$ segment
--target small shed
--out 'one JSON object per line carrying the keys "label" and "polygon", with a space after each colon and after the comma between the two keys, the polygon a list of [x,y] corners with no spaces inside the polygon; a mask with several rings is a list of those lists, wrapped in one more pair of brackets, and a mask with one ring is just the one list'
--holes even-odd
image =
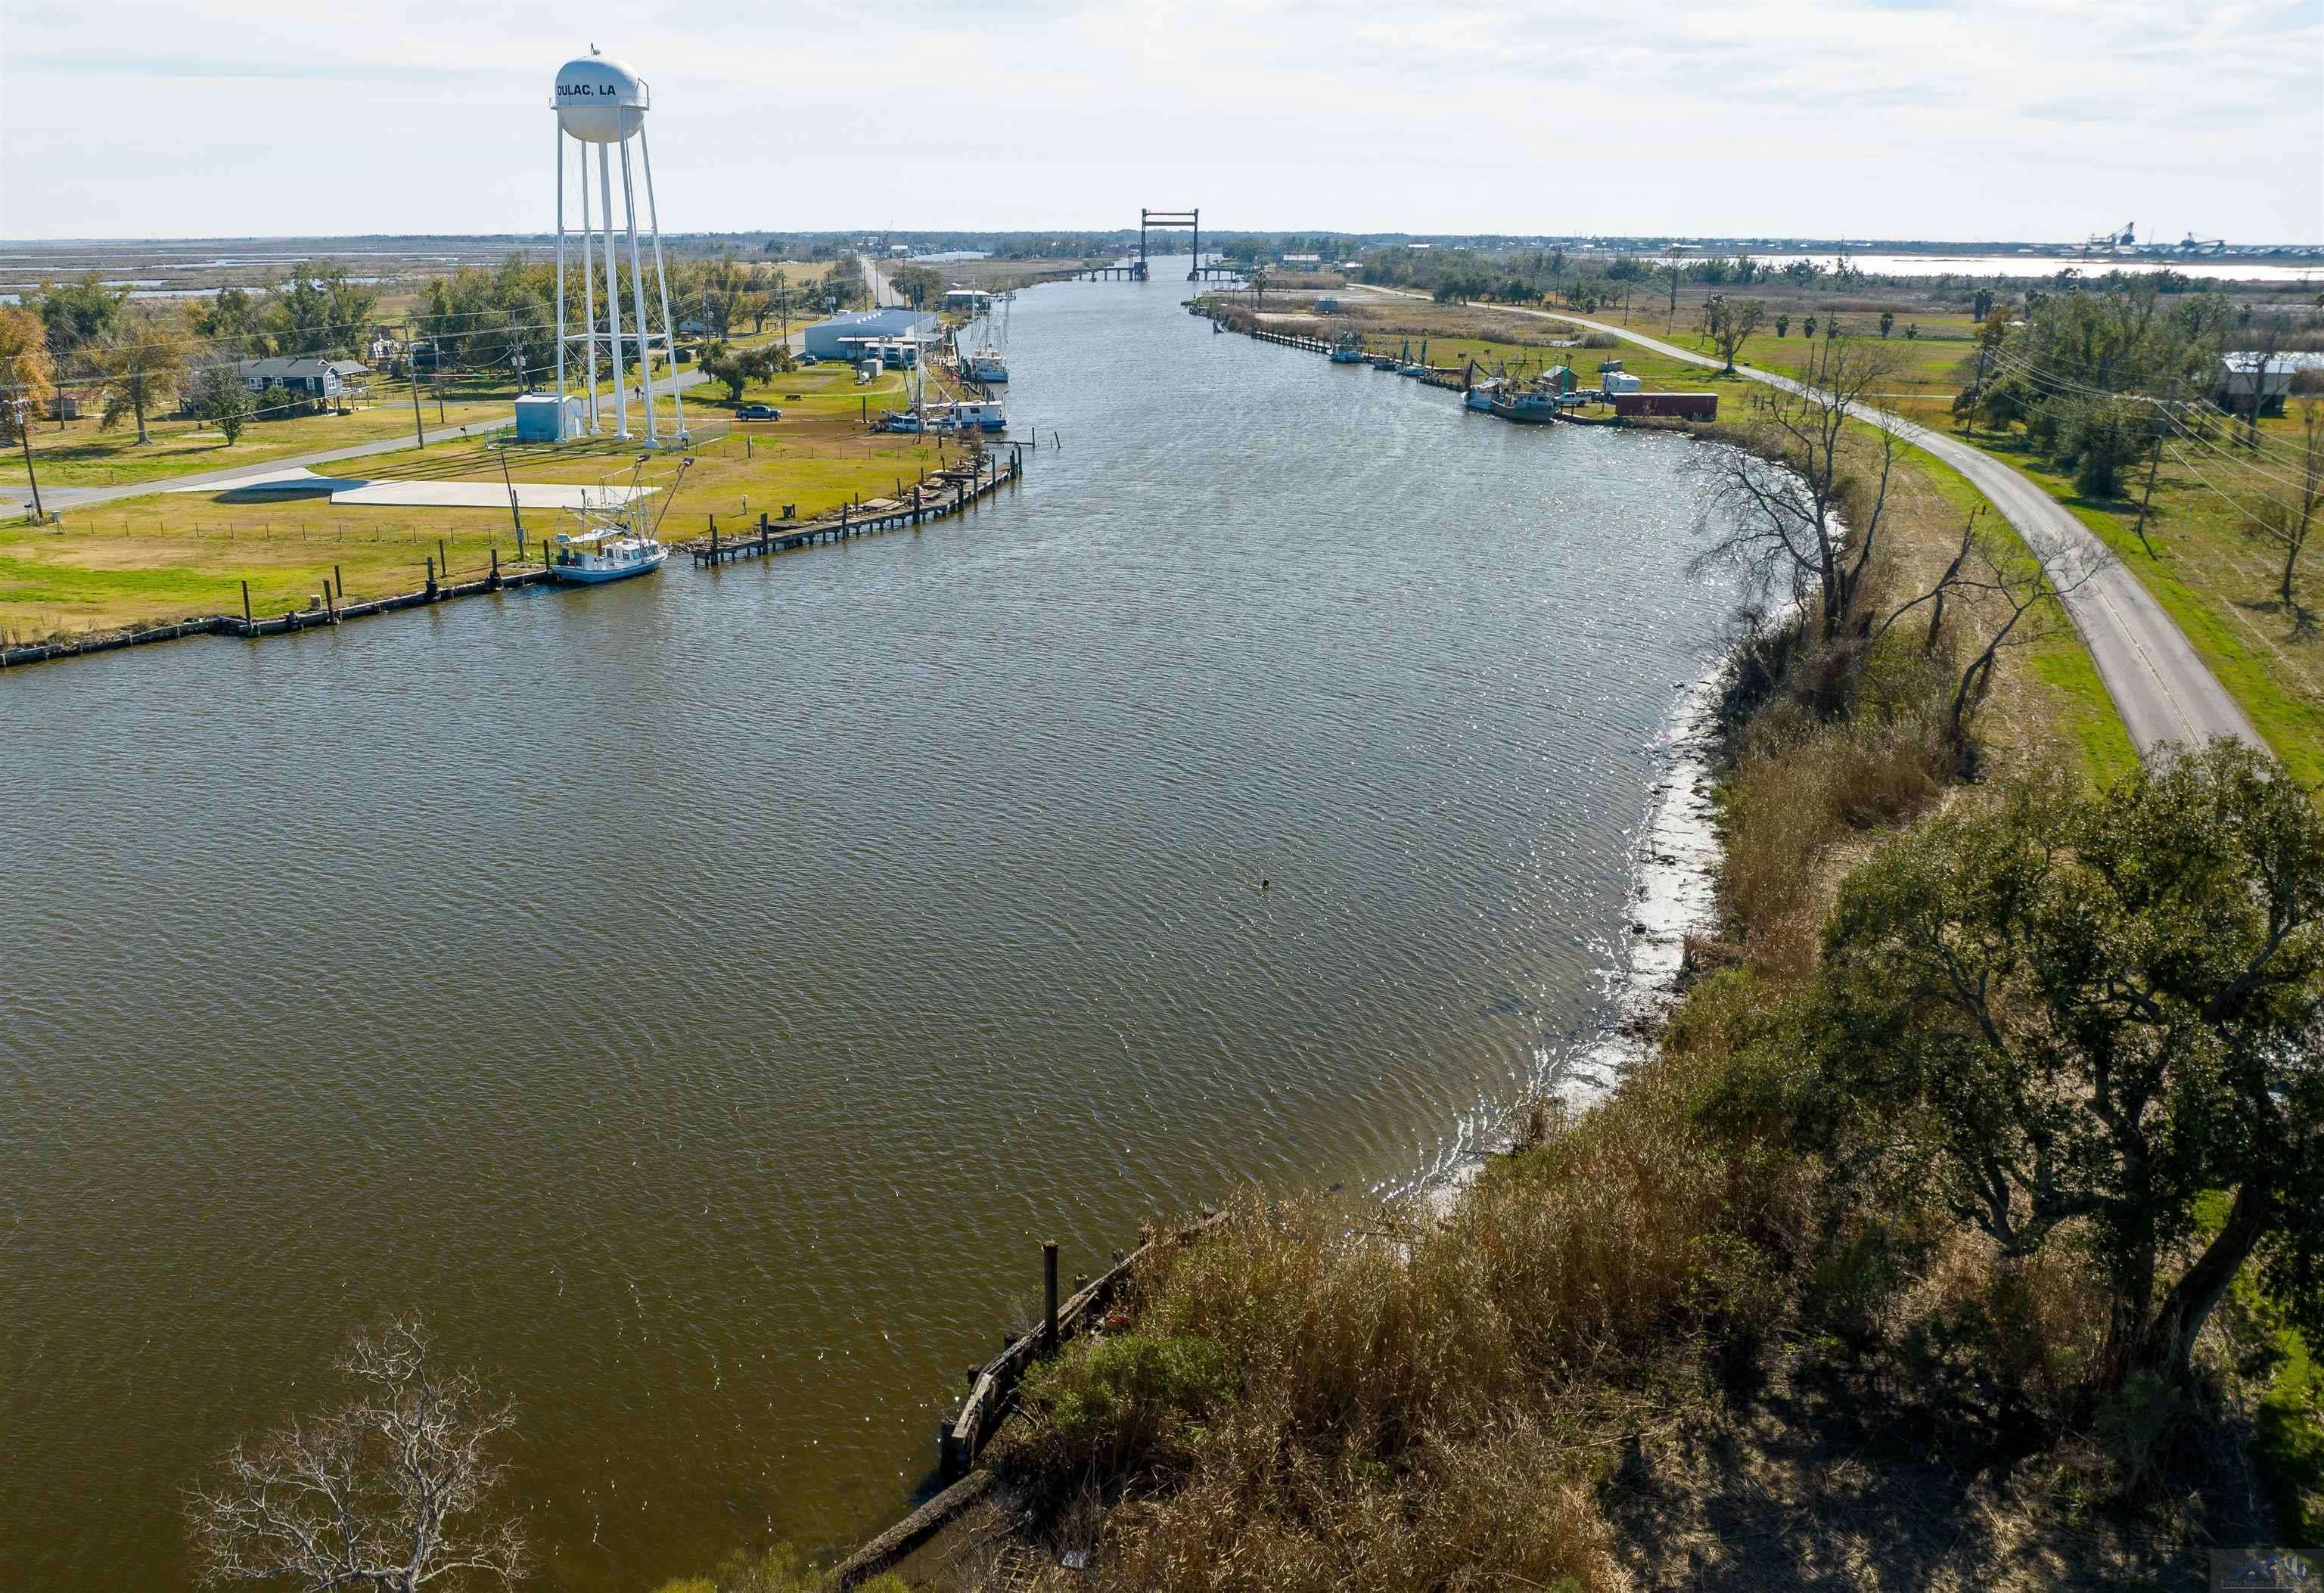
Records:
{"label": "small shed", "polygon": [[579,434],[582,427],[581,400],[569,397],[563,401],[561,427],[559,401],[555,394],[537,393],[518,397],[514,405],[516,441],[524,442],[560,442]]}

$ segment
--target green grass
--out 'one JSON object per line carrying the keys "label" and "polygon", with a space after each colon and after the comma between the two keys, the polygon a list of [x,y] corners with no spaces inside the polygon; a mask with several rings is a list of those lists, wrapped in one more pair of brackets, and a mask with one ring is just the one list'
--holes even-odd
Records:
{"label": "green grass", "polygon": [[2135,502],[2096,503],[2080,495],[2070,480],[2007,439],[1979,436],[1972,440],[2043,487],[2093,531],[2161,604],[2293,777],[2309,787],[2324,781],[2324,642],[2293,634],[2272,637],[2269,631],[2287,628],[2262,624],[2270,577],[2251,563],[2249,546],[2234,528],[2234,513],[2195,483],[2176,480],[2159,487],[2149,534],[2159,556],[2150,556],[2133,532]]}

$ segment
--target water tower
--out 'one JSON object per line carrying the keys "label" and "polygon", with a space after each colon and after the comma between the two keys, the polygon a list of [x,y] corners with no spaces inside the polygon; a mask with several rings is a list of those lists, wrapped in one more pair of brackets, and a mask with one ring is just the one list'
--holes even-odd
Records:
{"label": "water tower", "polygon": [[[678,439],[687,437],[681,399],[677,396],[671,318],[644,118],[650,102],[648,84],[628,67],[599,55],[594,44],[588,56],[569,61],[556,74],[554,106],[557,117],[558,399],[560,433],[566,428],[568,345],[582,345],[586,428],[593,433],[601,429],[598,375],[599,345],[607,345],[616,435],[631,436],[619,273],[621,261],[613,202],[612,154],[618,148],[622,203],[622,230],[626,234],[632,299],[631,363],[641,373],[646,441],[659,443],[651,356],[657,348],[671,358],[670,388],[677,409]],[[580,244],[582,301],[579,326],[569,324],[565,268],[567,234],[566,145],[568,138],[580,144]],[[629,145],[634,136],[642,166],[660,331],[650,330]],[[588,162],[588,148],[596,148],[602,226],[593,232]],[[598,330],[595,265],[602,258],[607,330]]]}

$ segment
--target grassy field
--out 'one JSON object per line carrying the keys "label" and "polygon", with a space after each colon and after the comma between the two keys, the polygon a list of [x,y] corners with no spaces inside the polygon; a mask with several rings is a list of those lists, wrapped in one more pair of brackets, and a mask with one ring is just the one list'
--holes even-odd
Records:
{"label": "grassy field", "polygon": [[[337,567],[350,602],[419,589],[440,543],[453,577],[467,579],[515,555],[515,532],[508,509],[334,507],[322,498],[242,503],[208,493],[156,493],[70,511],[60,528],[0,527],[0,639],[16,642],[240,610],[242,581],[248,580],[258,612],[303,607]],[[701,535],[713,514],[730,526],[793,505],[803,518],[890,493],[955,455],[944,439],[867,433],[857,417],[901,402],[905,387],[898,373],[860,388],[848,367],[821,367],[784,376],[745,395],[780,405],[784,420],[742,423],[699,447],[662,529],[666,537]],[[365,458],[365,476],[501,481],[499,452],[479,439]],[[636,453],[602,440],[593,445],[519,451],[510,461],[519,481],[595,483],[625,479]],[[695,423],[729,412],[724,388],[689,394],[687,414]],[[566,519],[549,511],[524,512],[530,549]],[[646,483],[668,484],[677,463],[665,453],[648,463]]]}
{"label": "grassy field", "polygon": [[[323,414],[276,421],[253,421],[231,447],[208,421],[160,418],[149,422],[150,444],[137,444],[134,423],[104,431],[91,410],[81,419],[36,424],[32,443],[38,481],[42,488],[109,486],[265,464],[275,459],[413,434],[414,421],[408,386],[401,393],[383,378],[373,378],[369,397],[355,401],[348,415]],[[441,401],[423,384],[422,419],[427,430],[506,418],[516,392],[509,381],[492,383],[447,383]],[[0,483],[23,487],[28,479],[21,451],[12,450],[0,462]]]}
{"label": "grassy field", "polygon": [[[32,441],[34,464],[42,488],[111,486],[261,465],[281,458],[412,435],[414,425],[411,385],[375,373],[345,415],[327,413],[274,421],[253,421],[231,447],[209,421],[171,417],[149,421],[150,443],[139,445],[133,422],[103,430],[93,401],[80,419],[36,423]],[[424,374],[420,383],[420,418],[427,431],[510,418],[519,390],[507,373],[447,375],[440,389]],[[27,476],[21,449],[0,455],[0,484],[23,486]],[[762,333],[744,332],[733,341],[746,346],[776,339],[779,325],[770,318]],[[793,313],[794,331],[810,318]]]}

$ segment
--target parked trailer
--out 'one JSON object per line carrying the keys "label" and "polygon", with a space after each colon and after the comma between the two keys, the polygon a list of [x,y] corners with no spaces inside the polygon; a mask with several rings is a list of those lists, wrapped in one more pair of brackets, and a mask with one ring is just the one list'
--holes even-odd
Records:
{"label": "parked trailer", "polygon": [[1637,391],[1614,393],[1613,400],[1618,416],[1628,418],[1675,418],[1692,420],[1713,420],[1717,419],[1718,394],[1712,393],[1661,392]]}

